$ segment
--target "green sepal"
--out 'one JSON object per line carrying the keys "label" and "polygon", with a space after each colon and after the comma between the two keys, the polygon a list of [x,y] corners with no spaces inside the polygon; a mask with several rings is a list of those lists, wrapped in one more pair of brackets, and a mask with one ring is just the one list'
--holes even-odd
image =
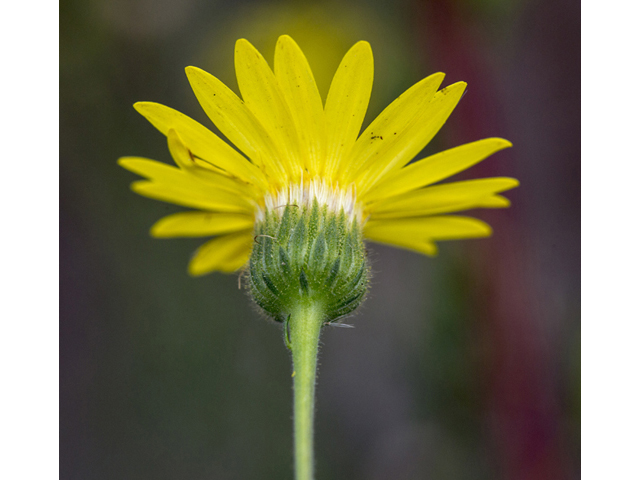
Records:
{"label": "green sepal", "polygon": [[315,200],[310,208],[290,204],[283,208],[265,212],[265,218],[256,225],[256,238],[247,275],[248,284],[255,302],[268,314],[278,321],[283,321],[302,303],[320,305],[325,314],[324,322],[330,322],[353,312],[364,300],[368,286],[369,268],[360,225],[357,220],[351,219],[342,210],[337,214]]}

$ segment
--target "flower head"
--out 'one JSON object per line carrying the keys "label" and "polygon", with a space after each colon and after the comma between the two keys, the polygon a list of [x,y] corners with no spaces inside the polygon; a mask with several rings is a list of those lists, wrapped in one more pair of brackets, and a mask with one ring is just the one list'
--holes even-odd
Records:
{"label": "flower head", "polygon": [[[216,236],[198,249],[188,267],[193,276],[216,271],[231,272],[243,267],[262,238],[278,239],[280,246],[288,241],[294,231],[279,232],[281,219],[294,214],[315,232],[307,250],[314,249],[318,228],[308,224],[314,204],[328,226],[332,215],[344,223],[340,228],[355,232],[356,237],[433,255],[437,254],[436,241],[489,236],[491,227],[478,219],[451,213],[477,208],[506,208],[510,202],[499,193],[519,185],[513,178],[489,178],[432,185],[475,164],[511,143],[498,137],[481,140],[411,162],[440,129],[460,99],[467,84],[460,82],[439,89],[445,75],[437,72],[414,85],[393,102],[360,134],[373,83],[373,57],[369,43],[362,41],[353,46],[340,63],[324,105],[305,56],[291,37],[281,36],[277,43],[273,71],[255,48],[246,39],[236,42],[235,65],[242,99],[212,75],[192,66],[185,69],[192,87],[206,114],[237,150],[201,124],[169,107],[149,102],[139,102],[134,107],[167,137],[169,149],[177,167],[142,158],[128,157],[118,160],[121,166],[148,179],[132,183],[132,190],[142,195],[195,209],[161,218],[150,230],[155,237]],[[344,256],[342,241],[331,258]],[[310,253],[298,252],[302,263],[308,262]],[[329,263],[323,266],[323,276],[331,275]]]}

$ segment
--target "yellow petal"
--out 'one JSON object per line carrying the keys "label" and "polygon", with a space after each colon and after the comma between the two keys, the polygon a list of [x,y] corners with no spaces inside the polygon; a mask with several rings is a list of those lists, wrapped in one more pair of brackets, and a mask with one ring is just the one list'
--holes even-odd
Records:
{"label": "yellow petal", "polygon": [[336,174],[341,163],[353,146],[360,131],[370,98],[373,80],[373,55],[369,43],[362,41],[354,45],[347,53],[340,64],[331,84],[325,106],[325,111],[327,130],[327,145],[325,173],[330,179]]}
{"label": "yellow petal", "polygon": [[517,187],[519,183],[516,179],[501,177],[479,179],[450,183],[416,190],[383,200],[371,206],[371,218],[384,218],[431,215],[438,213],[443,213],[481,207],[487,203],[487,198],[494,194]]}
{"label": "yellow petal", "polygon": [[237,177],[260,186],[266,188],[266,180],[260,170],[216,135],[198,122],[179,112],[163,105],[151,102],[139,102],[134,105],[135,109],[140,113],[161,132],[166,135],[172,129],[177,131],[191,152],[195,155]]}
{"label": "yellow petal", "polygon": [[292,114],[301,141],[301,152],[307,169],[313,177],[320,172],[321,162],[325,162],[324,148],[326,139],[325,122],[322,101],[314,78],[306,58],[296,43],[289,36],[285,35],[279,38],[276,48],[274,64],[275,74],[280,88]]}
{"label": "yellow petal", "polygon": [[385,178],[363,197],[364,202],[373,202],[383,198],[404,193],[439,181],[449,177],[474,165],[496,152],[505,148],[513,146],[509,141],[499,138],[488,138],[447,150],[420,160],[394,172]]}
{"label": "yellow petal", "polygon": [[195,253],[189,264],[189,273],[194,276],[200,276],[215,271],[220,271],[228,273],[238,270],[248,261],[253,245],[253,230],[245,230],[237,233],[217,237],[202,245]]}
{"label": "yellow petal", "polygon": [[177,176],[184,175],[177,167],[171,165],[150,159],[139,157],[120,157],[117,163],[124,168],[134,173],[149,179],[157,179],[169,181]]}
{"label": "yellow petal", "polygon": [[298,134],[289,107],[285,101],[275,76],[262,56],[247,40],[241,39],[236,42],[235,55],[235,65],[238,83],[244,102],[260,122],[265,129],[274,140],[278,149],[282,154],[283,163],[289,176],[299,176],[303,166],[300,160],[300,148]]}
{"label": "yellow petal", "polygon": [[203,182],[217,189],[223,189],[250,198],[255,198],[263,193],[264,191],[240,180],[226,175],[222,172],[213,170],[194,157],[188,149],[176,131],[172,129],[167,133],[168,148],[176,164],[187,174],[196,177]]}
{"label": "yellow petal", "polygon": [[420,208],[416,208],[383,212],[375,212],[371,214],[370,219],[373,220],[396,219],[414,217],[420,217],[453,213],[480,208],[507,208],[511,203],[504,197],[494,195],[486,197],[472,199],[442,200],[426,205]]}
{"label": "yellow petal", "polygon": [[233,232],[252,228],[254,223],[254,216],[243,214],[219,213],[196,211],[182,212],[167,216],[162,218],[153,225],[150,232],[152,236],[164,238],[173,237],[193,237],[210,236]]}
{"label": "yellow petal", "polygon": [[254,189],[247,184],[243,183],[239,183],[232,178],[209,171],[204,171],[208,175],[199,176],[195,176],[173,166],[152,160],[143,158],[133,157],[123,157],[118,160],[118,164],[124,168],[148,179],[156,183],[189,190],[196,190],[201,191],[207,194],[211,191],[221,191],[230,192],[237,197],[243,197],[249,199],[256,198],[257,194]]}
{"label": "yellow petal", "polygon": [[466,238],[485,237],[491,234],[491,227],[483,221],[471,217],[457,216],[433,216],[431,217],[421,217],[387,220],[371,220],[366,223],[364,229],[365,238],[376,240],[383,238],[387,239],[386,243],[406,241],[416,242],[461,239]]}
{"label": "yellow petal", "polygon": [[399,248],[401,248],[418,252],[428,256],[436,256],[438,251],[437,246],[435,243],[427,241],[423,241],[405,238],[395,235],[391,232],[387,232],[383,233],[379,233],[375,236],[366,238],[367,240]]}
{"label": "yellow petal", "polygon": [[412,86],[386,108],[376,118],[357,140],[353,149],[349,154],[349,161],[341,168],[340,177],[343,182],[350,183],[355,177],[359,169],[365,164],[369,165],[375,160],[379,159],[388,164],[394,156],[413,145],[421,145],[418,151],[424,147],[422,139],[416,136],[416,132],[419,127],[418,123],[425,123],[425,119],[429,118],[436,109],[430,103],[444,78],[444,73],[435,73]]}
{"label": "yellow petal", "polygon": [[[405,130],[402,138],[385,148],[375,151],[370,151],[371,156],[362,166],[356,176],[356,181],[359,191],[364,194],[389,172],[403,166],[422,150],[440,129],[450,115],[460,99],[466,87],[466,83],[458,82],[439,91],[420,115],[419,114]],[[398,131],[398,136],[402,135]]]}
{"label": "yellow petal", "polygon": [[187,207],[224,212],[243,212],[248,214],[252,214],[254,210],[253,206],[246,198],[227,191],[203,188],[202,185],[196,182],[184,183],[176,183],[166,184],[153,181],[138,181],[131,184],[131,189],[138,194],[154,199]]}
{"label": "yellow petal", "polygon": [[265,165],[267,174],[272,177],[282,177],[285,173],[279,153],[272,139],[255,116],[235,93],[214,76],[196,67],[186,67],[186,73],[193,90],[200,104],[211,120],[225,136],[258,165]]}
{"label": "yellow petal", "polygon": [[196,189],[209,191],[212,187],[234,193],[249,197],[242,188],[244,185],[246,189],[247,184],[239,184],[233,179],[229,177],[211,172],[211,181],[206,181],[171,165],[146,158],[132,157],[123,157],[118,160],[118,164],[122,167],[132,172],[151,180],[156,183],[161,184],[188,189]]}
{"label": "yellow petal", "polygon": [[481,201],[481,203],[477,206],[480,208],[506,208],[510,206],[512,201],[500,195],[493,195],[486,198]]}

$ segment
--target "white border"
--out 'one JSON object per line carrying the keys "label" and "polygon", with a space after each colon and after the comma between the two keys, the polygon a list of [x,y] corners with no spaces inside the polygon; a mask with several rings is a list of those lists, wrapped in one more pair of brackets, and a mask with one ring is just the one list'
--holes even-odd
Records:
{"label": "white border", "polygon": [[638,5],[631,2],[589,2],[582,2],[582,116],[583,190],[582,199],[583,281],[582,420],[582,474],[584,479],[631,478],[638,475],[638,462],[640,418],[640,310],[637,299],[640,295],[639,266],[640,244],[639,213],[640,199],[639,173],[640,155],[635,143],[640,136],[640,104],[637,83],[640,78],[639,72]]}
{"label": "white border", "polygon": [[2,405],[0,417],[2,448],[0,478],[58,478],[59,453],[58,286],[58,253],[59,103],[59,61],[58,2],[9,2],[3,6],[3,27],[0,31],[2,70],[3,147],[2,158],[3,185],[0,192],[3,209],[2,236],[2,286],[0,290],[2,327],[0,337],[0,375],[2,379]]}

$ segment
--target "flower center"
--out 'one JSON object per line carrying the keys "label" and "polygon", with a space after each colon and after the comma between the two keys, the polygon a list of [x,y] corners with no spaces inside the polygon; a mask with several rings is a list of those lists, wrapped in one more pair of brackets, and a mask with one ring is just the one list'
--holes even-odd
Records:
{"label": "flower center", "polygon": [[362,225],[363,211],[361,206],[356,200],[355,186],[352,184],[346,188],[334,185],[326,179],[317,177],[309,181],[302,180],[298,183],[291,183],[287,187],[266,194],[264,200],[264,206],[257,209],[256,214],[256,220],[260,222],[264,221],[266,212],[278,212],[281,217],[286,206],[297,206],[305,209],[311,208],[315,200],[321,206],[326,206],[328,212],[338,215],[343,210],[350,225],[355,220]]}

